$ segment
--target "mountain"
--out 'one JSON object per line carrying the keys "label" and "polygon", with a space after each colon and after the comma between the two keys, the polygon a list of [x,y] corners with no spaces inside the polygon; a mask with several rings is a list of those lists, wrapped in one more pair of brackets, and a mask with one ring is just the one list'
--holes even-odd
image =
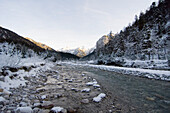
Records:
{"label": "mountain", "polygon": [[93,52],[94,48],[88,49],[83,48],[85,47],[79,47],[74,49],[66,48],[64,48],[57,50],[60,51],[73,54],[81,58],[82,57],[83,57]]}
{"label": "mountain", "polygon": [[38,46],[44,49],[49,50],[54,50],[52,48],[46,45],[39,42],[37,42],[30,38],[26,37],[23,37],[37,45]]}
{"label": "mountain", "polygon": [[160,0],[157,6],[155,2],[153,2],[149,9],[145,13],[141,12],[139,16],[135,16],[135,20],[132,24],[128,26],[123,30],[113,36],[111,35],[103,36],[96,44],[96,49],[88,58],[86,55],[86,59],[90,60],[91,59],[95,60],[95,58],[99,65],[100,64],[104,64],[120,66],[135,67],[145,68],[164,69],[170,69],[170,36],[169,38],[170,31],[170,27],[169,4],[168,0]]}
{"label": "mountain", "polygon": [[74,59],[78,59],[80,58],[76,56],[69,53],[59,52],[56,51],[50,47],[46,45],[35,41],[29,38],[25,38],[15,33],[14,32],[4,28],[0,27],[0,44],[1,46],[0,51],[0,55],[5,54],[3,53],[9,54],[12,58],[12,56],[16,56],[16,55],[21,58],[25,58],[32,57],[36,55],[39,56],[44,59],[48,59],[53,61],[60,60]]}

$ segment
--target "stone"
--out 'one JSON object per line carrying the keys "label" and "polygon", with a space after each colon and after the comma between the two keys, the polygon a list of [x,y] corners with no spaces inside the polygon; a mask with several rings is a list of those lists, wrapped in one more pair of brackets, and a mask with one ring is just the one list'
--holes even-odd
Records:
{"label": "stone", "polygon": [[78,89],[76,88],[71,88],[72,91],[78,92]]}
{"label": "stone", "polygon": [[98,113],[103,113],[103,111],[99,111]]}
{"label": "stone", "polygon": [[46,90],[44,89],[40,88],[42,89],[37,89],[37,93],[44,92]]}
{"label": "stone", "polygon": [[49,110],[41,110],[37,113],[49,113],[51,111]]}
{"label": "stone", "polygon": [[150,101],[154,101],[155,99],[152,97],[146,97],[146,99]]}
{"label": "stone", "polygon": [[26,107],[27,105],[28,104],[24,102],[20,102],[19,106],[22,107]]}
{"label": "stone", "polygon": [[89,102],[89,100],[87,99],[83,99],[82,98],[81,103],[86,104],[90,103]]}
{"label": "stone", "polygon": [[32,108],[28,106],[29,107],[19,107],[16,109],[16,113],[33,113],[33,112]]}
{"label": "stone", "polygon": [[0,97],[0,105],[5,105],[6,101],[6,99],[2,97]]}
{"label": "stone", "polygon": [[40,113],[38,112],[42,110],[39,108],[34,108],[33,111],[33,113]]}
{"label": "stone", "polygon": [[83,88],[85,89],[81,90],[81,92],[86,92],[86,93],[90,92],[90,88]]}
{"label": "stone", "polygon": [[41,107],[41,103],[34,103],[33,106],[36,107],[40,108]]}
{"label": "stone", "polygon": [[61,113],[59,112],[63,113],[67,113],[67,110],[61,107],[53,107],[50,112],[51,113]]}
{"label": "stone", "polygon": [[48,97],[46,95],[42,95],[41,98],[42,99],[46,99]]}
{"label": "stone", "polygon": [[67,111],[69,113],[77,113],[77,110],[73,108],[68,108]]}
{"label": "stone", "polygon": [[47,101],[43,101],[43,103],[41,105],[42,108],[46,109],[50,109],[54,107],[55,106],[51,103],[53,102]]}
{"label": "stone", "polygon": [[93,87],[96,88],[100,88],[100,85],[98,84],[94,84]]}
{"label": "stone", "polygon": [[3,90],[4,89],[0,88],[0,92],[3,92]]}

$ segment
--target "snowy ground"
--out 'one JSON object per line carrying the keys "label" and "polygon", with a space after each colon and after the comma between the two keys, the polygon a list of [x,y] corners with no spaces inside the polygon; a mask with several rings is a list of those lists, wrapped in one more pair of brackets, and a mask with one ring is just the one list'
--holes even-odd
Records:
{"label": "snowy ground", "polygon": [[60,63],[63,64],[61,63],[72,65],[84,66],[96,68],[103,70],[118,72],[119,73],[132,75],[144,77],[156,79],[170,81],[170,71],[158,70],[146,69],[134,68],[122,67],[112,66],[100,65],[96,65],[90,64],[79,62],[58,62],[60,65]]}

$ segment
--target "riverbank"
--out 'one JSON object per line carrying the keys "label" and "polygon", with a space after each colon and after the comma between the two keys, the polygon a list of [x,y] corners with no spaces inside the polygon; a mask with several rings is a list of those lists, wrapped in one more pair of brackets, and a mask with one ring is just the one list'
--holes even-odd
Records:
{"label": "riverbank", "polygon": [[57,62],[60,64],[64,64],[76,66],[76,65],[79,66],[90,67],[99,69],[109,71],[115,72],[117,73],[130,75],[135,76],[143,77],[151,79],[155,79],[160,80],[170,81],[170,71],[164,70],[158,70],[148,69],[134,68],[122,67],[114,66],[100,65],[90,64],[82,62]]}
{"label": "riverbank", "polygon": [[[10,72],[13,71],[8,69],[4,71],[9,73],[4,76],[4,80],[0,82],[4,87],[0,89],[0,113],[7,113],[27,111],[31,113],[46,113],[53,112],[58,110],[64,113],[68,112],[73,113],[90,113],[88,112],[98,113],[121,112],[120,106],[115,104],[114,98],[104,89],[103,90],[102,84],[98,83],[88,72],[84,71],[80,71],[73,67],[69,68],[69,66],[59,65],[53,64],[53,65],[41,64],[32,68],[34,69],[29,68],[29,70],[25,70],[19,67],[18,70],[14,70],[17,72]],[[18,86],[14,87],[11,86],[11,83],[15,82],[18,79],[23,83]],[[5,88],[5,82],[9,86]],[[48,68],[44,68],[47,65]],[[29,73],[29,76],[25,76]],[[19,75],[14,75],[17,73]],[[22,80],[20,79],[18,78],[22,78]],[[35,72],[30,72],[33,71]]]}

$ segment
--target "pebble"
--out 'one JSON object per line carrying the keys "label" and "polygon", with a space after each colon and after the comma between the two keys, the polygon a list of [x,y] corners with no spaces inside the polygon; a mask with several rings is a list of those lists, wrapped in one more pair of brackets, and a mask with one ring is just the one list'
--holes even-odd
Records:
{"label": "pebble", "polygon": [[146,99],[150,101],[154,101],[155,99],[152,97],[146,97]]}
{"label": "pebble", "polygon": [[83,99],[82,98],[81,103],[86,104],[90,103],[89,102],[89,100],[87,99]]}

